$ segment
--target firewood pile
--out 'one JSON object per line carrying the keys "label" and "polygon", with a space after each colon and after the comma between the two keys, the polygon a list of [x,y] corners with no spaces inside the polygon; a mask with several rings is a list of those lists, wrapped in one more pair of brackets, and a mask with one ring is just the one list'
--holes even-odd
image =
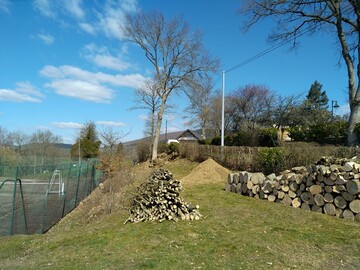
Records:
{"label": "firewood pile", "polygon": [[284,171],[279,175],[271,174],[266,176],[262,173],[252,173],[244,171],[235,173],[230,173],[225,188],[226,191],[234,192],[239,194],[267,200],[273,202],[277,202],[294,207],[335,216],[360,222],[360,164],[351,160],[328,158],[323,157],[314,165],[307,167],[297,167]]}
{"label": "firewood pile", "polygon": [[174,179],[172,173],[169,171],[164,169],[160,169],[155,171],[148,177],[147,181],[139,186],[130,206],[129,211],[130,216],[124,223],[131,222],[135,223],[143,221],[157,221],[161,222],[167,220],[178,221],[179,219],[184,220],[199,220],[202,216],[199,211],[199,205],[192,205],[186,202],[180,197],[180,192],[184,190],[180,181]]}

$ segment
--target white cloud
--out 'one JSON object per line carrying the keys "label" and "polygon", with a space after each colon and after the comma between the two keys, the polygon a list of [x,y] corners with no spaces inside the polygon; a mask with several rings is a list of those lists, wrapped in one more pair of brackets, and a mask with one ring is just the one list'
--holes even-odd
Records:
{"label": "white cloud", "polygon": [[71,79],[63,79],[61,80],[55,80],[50,83],[45,84],[46,87],[53,88],[57,94],[70,97],[76,98],[93,102],[98,103],[109,103],[113,97],[113,91],[108,88],[95,83],[92,83],[84,81]]}
{"label": "white cloud", "polygon": [[131,67],[131,64],[123,60],[121,54],[126,54],[127,49],[125,45],[125,49],[121,49],[121,52],[116,56],[111,55],[111,54],[106,46],[99,47],[94,44],[95,43],[90,43],[84,47],[83,52],[82,54],[84,58],[96,64],[97,66],[106,68],[114,70],[121,71],[125,70]]}
{"label": "white cloud", "polygon": [[28,82],[26,81],[24,82],[20,82],[16,83],[17,88],[13,89],[0,89],[0,100],[6,101],[17,102],[41,102],[44,95],[35,87]]}
{"label": "white cloud", "polygon": [[110,1],[106,1],[105,7],[101,13],[99,11],[98,16],[99,20],[98,23],[100,30],[104,32],[107,36],[111,38],[122,39],[123,35],[121,27],[125,20],[125,14],[129,12],[135,12],[137,9],[137,0],[125,0],[117,2],[109,0]]}
{"label": "white cloud", "polygon": [[96,28],[92,26],[92,25],[88,23],[82,22],[83,23],[79,23],[79,25],[81,29],[89,34],[95,35],[96,33]]}
{"label": "white cloud", "polygon": [[108,121],[97,121],[96,124],[101,125],[115,127],[121,127],[125,126],[125,123],[120,122]]}
{"label": "white cloud", "polygon": [[108,103],[114,98],[114,92],[109,85],[119,87],[125,87],[136,88],[146,80],[146,78],[140,74],[121,75],[121,74],[114,75],[101,72],[96,72],[96,73],[80,69],[81,68],[70,66],[62,66],[58,67],[50,66],[46,66],[40,70],[40,74],[51,79],[50,83],[45,84],[45,86],[54,89],[57,94],[94,102],[99,103]]}
{"label": "white cloud", "polygon": [[80,123],[72,122],[51,122],[52,126],[62,129],[80,129],[84,127],[84,125]]}
{"label": "white cloud", "polygon": [[79,19],[83,19],[85,16],[85,11],[81,8],[82,0],[73,0],[69,1],[69,0],[64,2],[66,10],[68,11],[74,16]]}
{"label": "white cloud", "polygon": [[55,18],[55,12],[52,5],[50,0],[34,0],[34,5],[35,9],[39,10],[40,13],[44,16],[48,17]]}
{"label": "white cloud", "polygon": [[48,34],[39,34],[36,36],[46,44],[49,45],[53,43],[55,39],[54,37]]}
{"label": "white cloud", "polygon": [[0,11],[7,12],[5,13],[10,13],[10,2],[7,0],[0,0]]}

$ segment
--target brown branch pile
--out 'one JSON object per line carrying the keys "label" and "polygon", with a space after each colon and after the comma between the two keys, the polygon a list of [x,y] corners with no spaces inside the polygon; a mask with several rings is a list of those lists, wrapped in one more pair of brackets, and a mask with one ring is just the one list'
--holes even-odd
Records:
{"label": "brown branch pile", "polygon": [[148,178],[146,182],[139,186],[130,206],[129,211],[130,216],[124,223],[131,222],[135,223],[143,221],[157,221],[161,222],[165,220],[169,220],[178,221],[179,219],[184,220],[199,220],[202,216],[198,210],[199,206],[198,205],[194,206],[184,201],[179,195],[183,188],[180,181],[174,179],[172,173],[164,169],[160,169],[153,172]]}

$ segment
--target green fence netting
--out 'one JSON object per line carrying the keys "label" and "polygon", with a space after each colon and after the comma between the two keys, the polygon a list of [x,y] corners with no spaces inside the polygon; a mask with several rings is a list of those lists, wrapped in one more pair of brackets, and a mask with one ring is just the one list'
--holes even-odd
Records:
{"label": "green fence netting", "polygon": [[96,169],[97,164],[97,160],[87,160],[80,163],[75,163],[29,166],[0,166],[0,236],[4,236],[16,234],[26,234],[43,233],[48,230],[62,218],[71,211],[85,198],[89,195],[100,182],[102,176],[101,171]]}

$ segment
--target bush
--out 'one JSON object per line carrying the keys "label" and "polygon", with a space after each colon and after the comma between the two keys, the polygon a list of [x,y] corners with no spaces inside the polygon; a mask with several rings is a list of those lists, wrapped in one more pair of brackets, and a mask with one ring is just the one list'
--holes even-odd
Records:
{"label": "bush", "polygon": [[150,142],[148,141],[141,141],[136,144],[136,153],[138,162],[142,162],[147,161],[147,160],[150,156]]}
{"label": "bush", "polygon": [[171,142],[171,143],[167,145],[166,152],[169,155],[174,155],[178,156],[179,154],[179,143],[173,142]]}
{"label": "bush", "polygon": [[273,128],[265,128],[260,131],[259,138],[259,146],[268,147],[274,147],[279,145],[278,130],[279,129]]}
{"label": "bush", "polygon": [[263,172],[266,174],[275,173],[279,173],[284,167],[286,158],[285,157],[285,152],[283,148],[262,148],[261,150],[260,148],[256,157],[257,165],[260,168],[257,168],[258,170]]}
{"label": "bush", "polygon": [[354,132],[358,138],[359,140],[360,138],[360,123],[357,123],[356,125],[355,123]]}

